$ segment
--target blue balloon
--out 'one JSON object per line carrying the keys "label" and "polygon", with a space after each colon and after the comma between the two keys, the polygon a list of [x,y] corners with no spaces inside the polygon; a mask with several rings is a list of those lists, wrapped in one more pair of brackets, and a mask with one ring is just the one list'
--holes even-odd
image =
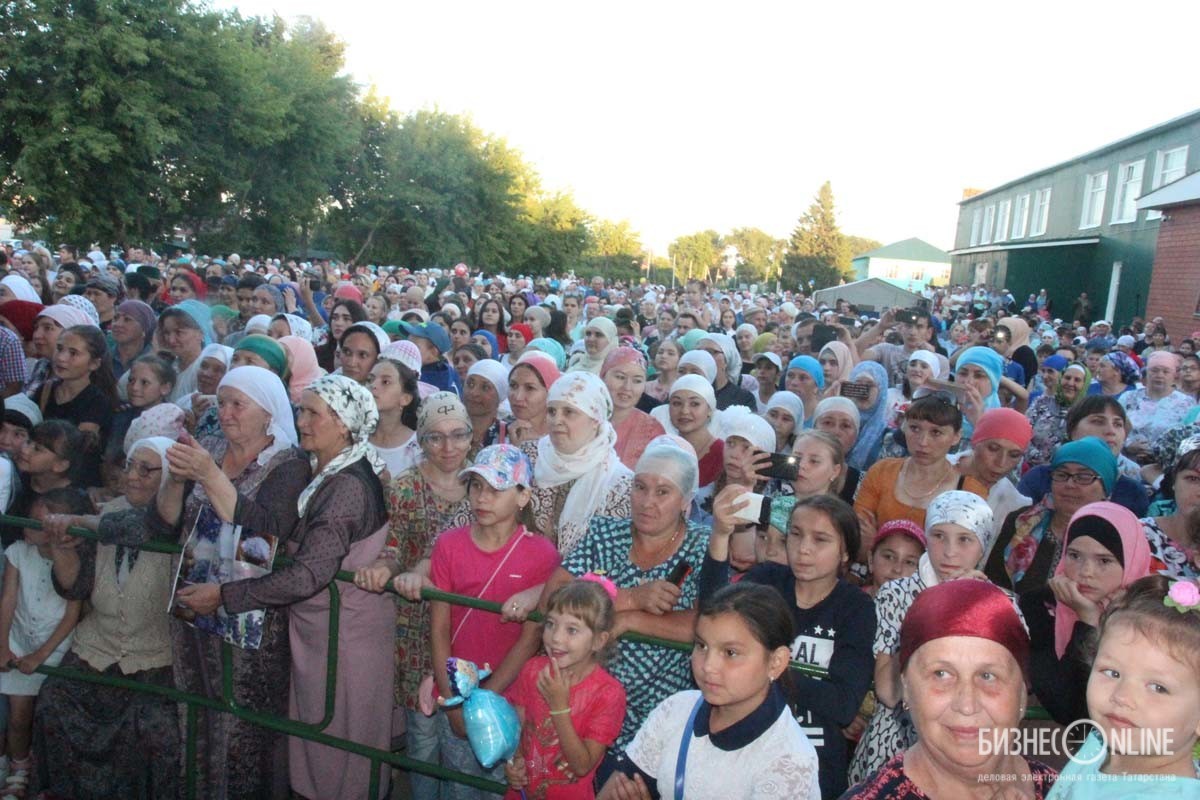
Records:
{"label": "blue balloon", "polygon": [[485,769],[490,769],[500,762],[509,760],[516,751],[519,743],[520,725],[516,711],[509,702],[494,692],[479,687],[479,683],[492,673],[487,664],[480,671],[472,661],[452,657],[447,660],[449,679],[456,696],[438,701],[446,708],[462,704],[467,738],[476,758]]}

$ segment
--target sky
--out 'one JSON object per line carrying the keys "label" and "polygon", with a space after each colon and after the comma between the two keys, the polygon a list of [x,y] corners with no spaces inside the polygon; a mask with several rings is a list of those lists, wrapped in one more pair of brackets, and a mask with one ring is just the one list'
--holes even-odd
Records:
{"label": "sky", "polygon": [[646,246],[661,254],[675,237],[710,228],[722,233],[747,225],[786,238],[825,180],[831,181],[841,230],[887,243],[915,236],[949,250],[964,187],[986,189],[1200,108],[1200,83],[1193,81],[1200,2],[1161,2],[1142,7],[1126,3],[1007,0],[1001,3],[749,2],[474,2],[382,2],[367,0],[217,0],[214,6],[249,14],[316,17],[347,43],[347,70],[363,87],[372,86],[400,113],[426,108],[470,115],[477,126],[520,150],[549,190],[569,191],[594,216],[630,222]]}

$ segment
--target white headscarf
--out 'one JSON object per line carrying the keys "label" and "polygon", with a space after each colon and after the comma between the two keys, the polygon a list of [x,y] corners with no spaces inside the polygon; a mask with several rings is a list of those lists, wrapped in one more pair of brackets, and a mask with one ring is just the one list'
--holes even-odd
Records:
{"label": "white headscarf", "polygon": [[41,299],[37,294],[32,285],[27,279],[18,274],[11,273],[0,280],[0,284],[8,287],[16,299],[41,304]]}
{"label": "white headscarf", "polygon": [[747,407],[735,405],[717,413],[722,433],[721,438],[726,440],[735,436],[745,439],[757,449],[773,453],[776,443],[776,433],[770,423]]}
{"label": "white headscarf", "polygon": [[[933,527],[940,524],[957,524],[971,531],[980,541],[983,555],[980,559],[986,558],[989,551],[994,533],[993,514],[985,499],[971,492],[953,490],[942,493],[931,502],[926,511],[925,531],[927,539]],[[918,572],[923,582],[928,586],[936,585],[939,581],[927,551],[921,557],[918,564]]]}
{"label": "white headscarf", "polygon": [[202,350],[199,360],[203,360],[207,358],[213,358],[222,362],[227,370],[229,368],[234,349],[221,344],[214,343],[208,345]]}
{"label": "white headscarf", "polygon": [[909,358],[909,361],[920,361],[928,366],[931,371],[931,377],[937,379],[941,378],[942,366],[941,362],[935,353],[924,350],[915,350]]}
{"label": "white headscarf", "polygon": [[154,436],[141,439],[134,443],[128,454],[131,458],[139,449],[146,448],[158,453],[161,459],[160,484],[160,489],[165,486],[169,477],[168,462],[166,452],[176,442],[170,438],[161,436]]}
{"label": "white headscarf", "polygon": [[690,364],[694,364],[700,368],[710,383],[714,383],[717,376],[717,368],[715,360],[707,351],[693,349],[683,354],[678,361],[677,372],[679,367]]}
{"label": "white headscarf", "polygon": [[311,342],[313,330],[312,325],[305,319],[295,314],[287,313],[275,314],[272,321],[282,319],[287,323],[290,331],[290,335],[296,336],[305,340]]}
{"label": "white headscarf", "polygon": [[689,502],[699,489],[699,473],[698,462],[695,451],[687,441],[677,436],[666,434],[654,438],[646,446],[636,465],[635,474],[653,474],[666,478],[675,484]]}
{"label": "white headscarf", "polygon": [[[765,413],[775,408],[781,408],[791,415],[797,429],[803,426],[805,419],[803,400],[793,392],[783,390],[775,392],[767,402]],[[857,422],[857,412],[855,408],[855,419]]]}
{"label": "white headscarf", "polygon": [[597,317],[589,322],[584,329],[585,336],[588,329],[597,330],[607,338],[607,346],[594,356],[588,354],[586,347],[581,351],[572,355],[568,367],[568,371],[583,371],[598,375],[608,353],[619,345],[619,338],[615,324],[606,317]]}
{"label": "white headscarf", "polygon": [[263,314],[260,314],[250,317],[245,326],[244,331],[246,335],[254,333],[268,334],[270,324],[272,319],[269,315]]}
{"label": "white headscarf", "polygon": [[[355,381],[342,375],[326,375],[313,382],[306,391],[312,392],[324,401],[347,428],[351,439],[350,443],[317,473],[301,493],[298,502],[298,512],[303,515],[312,496],[324,481],[364,457],[368,458],[370,465],[376,474],[382,473],[386,466],[369,440],[377,425],[380,416],[371,392]],[[317,457],[310,453],[310,462],[315,470],[317,464]]]}
{"label": "white headscarf", "polygon": [[698,340],[697,345],[705,340],[709,340],[717,344],[721,349],[726,361],[726,374],[729,381],[736,385],[740,382],[741,368],[741,358],[735,340],[729,335],[722,333],[707,333]]}
{"label": "white headscarf", "polygon": [[509,369],[499,362],[491,359],[484,359],[471,365],[467,373],[468,377],[475,375],[483,378],[491,383],[495,388],[501,403],[507,399],[508,389],[508,375]]}
{"label": "white headscarf", "polygon": [[612,400],[607,388],[598,376],[589,372],[567,372],[549,387],[547,403],[560,402],[569,404],[600,424],[598,435],[574,453],[564,455],[555,449],[548,434],[537,443],[538,456],[534,471],[534,480],[537,488],[548,488],[562,485],[573,481],[557,524],[559,551],[567,554],[585,534],[591,518],[605,501],[609,491],[616,481],[630,475],[631,471],[622,464],[615,451],[617,435],[611,424]]}
{"label": "white headscarf", "polygon": [[267,433],[274,437],[274,443],[258,455],[258,463],[264,464],[279,450],[299,445],[287,391],[279,377],[272,371],[258,366],[244,365],[228,371],[218,385],[218,395],[221,388],[228,387],[241,391],[253,402],[269,414],[270,418]]}
{"label": "white headscarf", "polygon": [[[672,396],[678,391],[689,391],[701,396],[709,406],[712,412],[708,424],[708,429],[713,436],[719,438],[721,433],[717,414],[715,394],[712,384],[699,375],[690,374],[679,377],[672,385],[668,396]],[[668,398],[668,402],[652,409],[651,415],[660,422],[667,433],[678,435],[678,430],[670,420],[670,404]],[[711,362],[711,357],[706,353],[708,357]]]}

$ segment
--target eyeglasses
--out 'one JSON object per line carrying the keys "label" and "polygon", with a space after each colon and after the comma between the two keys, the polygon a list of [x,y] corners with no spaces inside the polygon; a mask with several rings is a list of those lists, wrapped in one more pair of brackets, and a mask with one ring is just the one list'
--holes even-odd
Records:
{"label": "eyeglasses", "polygon": [[423,434],[420,438],[421,443],[435,448],[439,448],[445,446],[449,442],[460,444],[467,442],[471,439],[473,433],[469,430],[460,430],[446,434],[438,432]]}
{"label": "eyeglasses", "polygon": [[1078,486],[1088,486],[1101,479],[1097,473],[1089,471],[1074,473],[1074,474],[1062,471],[1053,471],[1050,476],[1052,482],[1057,483],[1063,483],[1072,482]]}
{"label": "eyeglasses", "polygon": [[913,401],[921,399],[931,399],[957,408],[959,404],[959,398],[952,392],[944,390],[939,390],[927,389],[922,387],[917,389],[913,393]]}
{"label": "eyeglasses", "polygon": [[143,463],[136,461],[128,461],[124,467],[124,473],[134,473],[140,478],[144,479],[149,477],[155,473],[162,471],[162,467],[148,467]]}

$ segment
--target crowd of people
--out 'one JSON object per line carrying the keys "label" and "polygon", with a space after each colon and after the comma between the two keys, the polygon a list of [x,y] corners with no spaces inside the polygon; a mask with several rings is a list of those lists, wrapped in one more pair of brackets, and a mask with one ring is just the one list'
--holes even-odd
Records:
{"label": "crowd of people", "polygon": [[[356,754],[202,706],[189,718],[164,695],[42,674],[41,664],[174,688],[309,725],[325,733],[508,785],[508,798],[719,798],[1200,797],[1200,365],[1194,336],[1139,319],[1117,329],[1077,301],[1071,319],[1057,319],[1045,290],[1019,305],[1006,290],[958,286],[929,291],[917,308],[862,309],[762,287],[667,286],[560,275],[515,278],[456,268],[418,270],[274,259],[47,248],[0,251],[0,510],[41,524],[0,528],[5,550],[0,597],[1,797],[168,799],[184,791],[184,737],[192,735],[197,796],[208,798],[361,798],[397,777]],[[448,659],[471,660],[516,710],[522,727],[516,755],[486,770],[475,757]],[[1030,707],[1044,708],[1058,727],[1087,719],[1074,758],[982,743],[1024,726]],[[489,797],[483,790],[409,772],[413,798]],[[501,614],[421,596],[427,587],[499,604]],[[144,548],[154,541],[188,546],[177,556]],[[1133,733],[1157,733],[1149,749],[1129,745]],[[336,654],[329,654],[331,615],[337,614]]]}

